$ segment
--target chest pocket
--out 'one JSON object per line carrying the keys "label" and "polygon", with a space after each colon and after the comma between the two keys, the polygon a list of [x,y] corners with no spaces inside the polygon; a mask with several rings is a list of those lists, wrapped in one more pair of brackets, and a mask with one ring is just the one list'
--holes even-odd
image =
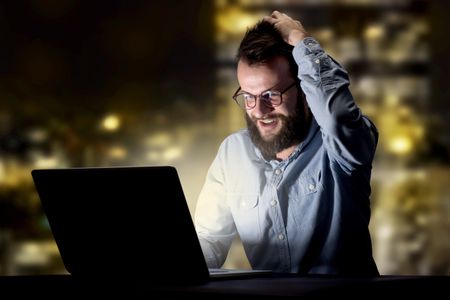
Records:
{"label": "chest pocket", "polygon": [[227,200],[231,208],[232,213],[236,227],[240,237],[243,242],[251,244],[258,243],[261,238],[261,233],[259,215],[259,198],[257,194],[235,194],[231,193],[227,195]]}
{"label": "chest pocket", "polygon": [[321,218],[321,208],[326,203],[323,198],[327,196],[323,186],[319,179],[321,176],[314,176],[310,174],[304,174],[292,186],[289,193],[289,199],[291,206],[290,215],[298,226],[303,230],[311,229],[316,227]]}

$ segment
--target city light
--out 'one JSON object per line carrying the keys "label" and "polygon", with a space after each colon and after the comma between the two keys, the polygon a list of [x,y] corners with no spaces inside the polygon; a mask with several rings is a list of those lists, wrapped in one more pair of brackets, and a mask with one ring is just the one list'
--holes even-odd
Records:
{"label": "city light", "polygon": [[410,154],[413,148],[413,144],[412,139],[407,136],[396,136],[389,141],[389,145],[388,147],[391,152],[398,155],[405,155]]}
{"label": "city light", "polygon": [[105,117],[102,121],[102,128],[107,131],[114,132],[112,131],[116,131],[120,128],[121,124],[121,120],[119,116],[115,114],[110,114],[106,116]]}

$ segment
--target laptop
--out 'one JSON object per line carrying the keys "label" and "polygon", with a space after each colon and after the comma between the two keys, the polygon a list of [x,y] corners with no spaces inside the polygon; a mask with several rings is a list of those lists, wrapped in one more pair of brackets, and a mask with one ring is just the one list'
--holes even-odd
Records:
{"label": "laptop", "polygon": [[175,283],[204,283],[213,278],[259,274],[268,272],[259,270],[238,270],[208,269],[200,245],[176,169],[170,166],[125,166],[121,167],[104,167],[49,169],[36,169],[31,172],[36,189],[66,270],[74,277],[87,279],[99,276],[118,279],[151,278],[156,281]]}

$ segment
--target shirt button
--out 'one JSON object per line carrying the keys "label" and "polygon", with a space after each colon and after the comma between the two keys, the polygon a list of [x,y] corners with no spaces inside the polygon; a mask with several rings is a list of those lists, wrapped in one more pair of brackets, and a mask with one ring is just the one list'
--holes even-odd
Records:
{"label": "shirt button", "polygon": [[311,191],[315,189],[315,185],[313,184],[309,184],[308,188],[310,189],[308,190],[312,190]]}
{"label": "shirt button", "polygon": [[286,237],[282,234],[279,234],[278,237],[279,240],[284,240],[285,238]]}
{"label": "shirt button", "polygon": [[275,172],[276,175],[280,175],[282,171],[280,170],[282,169],[276,169]]}
{"label": "shirt button", "polygon": [[277,201],[274,199],[270,202],[271,206],[276,206],[277,205]]}
{"label": "shirt button", "polygon": [[318,60],[317,58],[315,61],[316,64],[319,64],[320,62],[319,58]]}

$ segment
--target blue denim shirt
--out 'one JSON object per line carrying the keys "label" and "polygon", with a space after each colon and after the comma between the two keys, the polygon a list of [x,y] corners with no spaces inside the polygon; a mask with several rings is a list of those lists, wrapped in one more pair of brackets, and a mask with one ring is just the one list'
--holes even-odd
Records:
{"label": "blue denim shirt", "polygon": [[299,78],[309,106],[313,115],[309,132],[306,138],[285,161],[266,161],[251,141],[247,130],[242,130],[231,135],[224,140],[207,174],[206,180],[199,196],[195,213],[195,225],[208,266],[212,268],[222,267],[235,234],[239,234],[249,261],[253,269],[269,269],[277,272],[374,275],[378,274],[372,255],[371,237],[368,228],[370,217],[370,183],[372,163],[375,152],[378,136],[376,128],[361,112],[355,103],[348,88],[349,80],[347,73],[339,64],[326,54],[316,40],[308,36],[294,48],[293,55],[299,67]]}

